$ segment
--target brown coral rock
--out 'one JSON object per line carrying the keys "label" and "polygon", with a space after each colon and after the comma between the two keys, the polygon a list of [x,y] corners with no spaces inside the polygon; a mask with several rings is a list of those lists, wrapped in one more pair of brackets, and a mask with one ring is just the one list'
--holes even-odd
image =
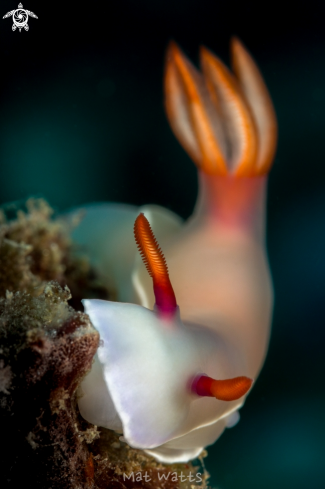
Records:
{"label": "brown coral rock", "polygon": [[[73,298],[70,304],[81,310],[80,300],[85,297],[107,299],[110,295],[104,285],[98,282],[85,255],[81,254],[70,238],[71,230],[79,223],[60,217],[53,217],[54,211],[43,199],[29,199],[24,206],[24,210],[14,204],[4,205],[4,210],[0,210],[0,297],[5,295],[7,291],[25,291],[34,296],[38,296],[49,281],[56,281],[62,286],[68,285],[72,293]],[[6,217],[6,213],[13,214],[12,220]]]}
{"label": "brown coral rock", "polygon": [[98,434],[95,426],[84,432],[80,424],[76,403],[75,393],[81,379],[91,367],[93,357],[98,346],[99,336],[91,324],[87,315],[75,311],[66,304],[70,294],[68,289],[62,289],[58,284],[50,283],[39,297],[35,298],[25,293],[8,294],[7,299],[0,299],[0,340],[1,348],[0,399],[1,413],[0,420],[2,440],[7,440],[5,453],[2,458],[2,469],[0,473],[0,487],[12,486],[17,488],[22,476],[35,487],[92,487],[92,481],[87,480],[89,452],[86,442],[92,441]]}
{"label": "brown coral rock", "polygon": [[[96,279],[90,268],[87,257],[78,255],[70,238],[71,224],[62,219],[52,219],[52,209],[42,200],[29,200],[26,205],[27,212],[18,211],[11,221],[0,214],[0,432],[4,449],[1,460],[0,489],[21,487],[22,483],[35,489],[130,489],[166,489],[206,487],[207,473],[190,464],[163,465],[141,451],[130,448],[119,440],[119,435],[103,428],[98,429],[81,418],[77,404],[78,386],[91,367],[100,338],[86,314],[77,311],[70,306],[80,308],[80,298],[107,298],[110,294]],[[75,302],[71,302],[70,287],[75,297]]]}

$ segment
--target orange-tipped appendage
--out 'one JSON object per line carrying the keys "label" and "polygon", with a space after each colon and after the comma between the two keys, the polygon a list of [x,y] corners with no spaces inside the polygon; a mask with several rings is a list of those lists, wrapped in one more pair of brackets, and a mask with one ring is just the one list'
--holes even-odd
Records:
{"label": "orange-tipped appendage", "polygon": [[202,76],[189,61],[174,42],[171,42],[167,51],[165,77],[165,102],[167,115],[172,128],[176,136],[198,167],[206,173],[224,175],[228,173],[224,154],[217,139],[216,129],[211,119],[212,111],[207,102],[206,89]]}
{"label": "orange-tipped appendage", "polygon": [[153,280],[153,285],[156,302],[156,306],[159,312],[168,315],[173,315],[177,307],[176,299],[169,277],[166,261],[162,251],[159,246],[148,221],[142,212],[136,219],[134,226],[134,236],[144,264]]}
{"label": "orange-tipped appendage", "polygon": [[258,143],[256,127],[251,111],[242,94],[238,84],[235,78],[221,61],[207,49],[201,46],[201,62],[204,75],[212,100],[219,108],[220,115],[227,121],[226,126],[230,149],[229,162],[230,166],[229,170],[238,177],[245,176],[253,172],[257,154],[257,147]]}
{"label": "orange-tipped appendage", "polygon": [[272,102],[265,84],[257,66],[250,55],[237,39],[233,39],[231,45],[233,76],[219,59],[203,47],[201,53],[203,76],[189,61],[173,41],[168,48],[166,60],[165,85],[165,102],[168,119],[177,138],[201,171],[208,174],[219,176],[248,177],[260,176],[268,173],[274,157],[277,139],[277,124]]}
{"label": "orange-tipped appendage", "polygon": [[223,380],[216,380],[204,375],[202,375],[193,381],[192,390],[200,396],[205,396],[214,397],[219,400],[226,401],[231,401],[239,399],[247,393],[253,384],[253,380],[244,376]]}
{"label": "orange-tipped appendage", "polygon": [[259,142],[258,152],[254,169],[254,174],[259,175],[263,175],[268,173],[272,164],[276,150],[277,140],[277,125],[276,116],[272,101],[265,83],[261,74],[255,62],[238,38],[234,37],[231,41],[231,62],[233,70],[246,100],[249,105],[255,121],[256,125]]}

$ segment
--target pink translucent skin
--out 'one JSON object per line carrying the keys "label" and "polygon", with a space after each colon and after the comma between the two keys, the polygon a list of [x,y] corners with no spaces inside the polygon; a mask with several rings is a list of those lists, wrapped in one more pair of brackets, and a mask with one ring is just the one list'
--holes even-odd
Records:
{"label": "pink translucent skin", "polygon": [[[238,373],[255,379],[264,361],[268,343],[273,297],[272,288],[265,248],[265,215],[266,177],[246,177],[242,178],[210,176],[200,173],[200,187],[198,200],[192,216],[189,220],[172,239],[161,243],[168,265],[170,277],[180,310],[182,321],[203,325],[215,331],[244,354],[248,369]],[[147,307],[152,308],[155,302],[151,280],[140,262],[134,274],[145,293],[145,299],[142,303]]]}

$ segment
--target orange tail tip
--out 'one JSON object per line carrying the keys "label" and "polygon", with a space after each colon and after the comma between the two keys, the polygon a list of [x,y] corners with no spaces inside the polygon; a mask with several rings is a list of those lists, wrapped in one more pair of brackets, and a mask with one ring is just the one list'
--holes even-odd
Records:
{"label": "orange tail tip", "polygon": [[232,75],[221,61],[205,48],[201,48],[201,60],[203,75],[190,63],[174,42],[170,44],[167,53],[165,79],[165,102],[168,119],[177,138],[196,164],[203,172],[220,176],[231,175],[238,177],[245,176],[255,176],[267,173],[271,165],[276,145],[276,121],[273,106],[260,72],[251,57],[238,40],[234,39],[231,46],[234,71],[236,76]]}
{"label": "orange tail tip", "polygon": [[159,246],[148,221],[142,212],[141,212],[135,220],[134,229],[134,236],[143,261],[147,269],[149,274],[152,278],[157,310],[164,315],[171,316],[175,314],[177,307],[176,299],[169,277],[168,270],[165,258]]}
{"label": "orange tail tip", "polygon": [[205,375],[201,375],[193,381],[192,390],[200,396],[205,396],[214,397],[219,400],[227,401],[231,401],[239,399],[247,393],[253,384],[253,380],[244,376],[223,380],[215,380]]}

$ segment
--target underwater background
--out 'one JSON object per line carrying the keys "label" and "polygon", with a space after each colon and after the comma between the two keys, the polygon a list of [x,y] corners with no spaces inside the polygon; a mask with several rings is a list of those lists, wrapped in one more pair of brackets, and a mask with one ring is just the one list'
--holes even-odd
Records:
{"label": "underwater background", "polygon": [[[275,291],[275,304],[272,338],[265,366],[241,413],[241,422],[233,429],[227,430],[209,451],[206,466],[211,475],[210,486],[221,489],[325,488],[324,446],[325,432],[324,346],[325,330],[325,34],[324,26],[325,3],[320,1],[296,2],[290,11],[283,2],[220,2],[208,0],[147,0],[91,1],[86,4],[24,0],[24,8],[34,11],[38,19],[29,18],[29,32],[11,32],[12,19],[0,19],[1,52],[0,169],[0,203],[24,200],[30,196],[44,196],[57,211],[92,201],[115,201],[135,204],[156,203],[169,208],[186,218],[192,212],[197,190],[196,169],[171,132],[164,113],[162,85],[164,53],[169,40],[175,39],[196,64],[199,44],[204,44],[227,62],[229,41],[232,35],[239,36],[256,60],[264,76],[275,105],[279,124],[279,141],[277,154],[269,181],[267,240]],[[16,0],[2,0],[0,16],[17,7]]]}

